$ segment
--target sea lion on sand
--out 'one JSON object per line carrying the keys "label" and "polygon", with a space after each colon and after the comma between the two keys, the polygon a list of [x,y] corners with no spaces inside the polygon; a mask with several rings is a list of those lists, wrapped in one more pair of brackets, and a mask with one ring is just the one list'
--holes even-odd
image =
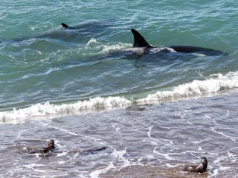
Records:
{"label": "sea lion on sand", "polygon": [[207,168],[208,162],[206,158],[207,157],[202,157],[201,160],[200,164],[197,166],[188,166],[183,169],[183,171],[194,172],[201,173],[205,172]]}

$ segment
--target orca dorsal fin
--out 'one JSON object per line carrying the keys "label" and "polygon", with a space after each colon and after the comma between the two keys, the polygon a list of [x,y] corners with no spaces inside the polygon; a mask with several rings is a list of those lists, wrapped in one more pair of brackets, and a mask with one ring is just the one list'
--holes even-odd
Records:
{"label": "orca dorsal fin", "polygon": [[143,47],[148,48],[152,48],[154,47],[149,44],[148,43],[140,33],[134,29],[131,29],[132,32],[134,36],[134,43],[133,47]]}
{"label": "orca dorsal fin", "polygon": [[61,23],[62,27],[67,28],[68,28],[68,25],[64,23]]}

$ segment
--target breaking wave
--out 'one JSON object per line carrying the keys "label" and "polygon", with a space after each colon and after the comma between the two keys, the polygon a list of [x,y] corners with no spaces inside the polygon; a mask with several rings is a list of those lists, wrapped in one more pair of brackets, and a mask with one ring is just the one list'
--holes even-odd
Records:
{"label": "breaking wave", "polygon": [[133,100],[126,98],[122,96],[112,97],[113,96],[105,97],[97,97],[82,101],[78,101],[74,103],[53,104],[49,102],[42,104],[36,104],[31,106],[27,108],[19,109],[14,109],[10,111],[4,111],[0,112],[0,121],[5,122],[18,122],[27,119],[39,118],[40,117],[49,119],[73,115],[78,115],[87,113],[94,112],[109,110],[120,108],[125,108],[129,106],[163,102],[202,96],[210,94],[214,94],[237,88],[238,86],[238,72],[230,72],[225,75],[219,74],[214,74],[210,76],[210,78],[202,81],[200,80],[195,80],[189,83],[182,84],[172,88],[162,91],[158,91],[143,98]]}

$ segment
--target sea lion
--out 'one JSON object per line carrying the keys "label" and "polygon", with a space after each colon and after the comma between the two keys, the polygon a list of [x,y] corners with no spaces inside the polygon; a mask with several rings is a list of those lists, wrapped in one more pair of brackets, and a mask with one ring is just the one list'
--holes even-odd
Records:
{"label": "sea lion", "polygon": [[50,151],[54,150],[55,148],[54,144],[54,140],[50,140],[48,143],[48,147],[41,148],[40,150],[36,150],[38,149],[34,150],[29,148],[27,148],[28,152],[28,154],[37,154],[35,153],[45,154],[49,152]]}
{"label": "sea lion", "polygon": [[207,157],[202,157],[201,160],[200,164],[197,166],[188,166],[183,169],[183,171],[194,172],[201,173],[205,172],[207,168],[208,162],[206,158]]}
{"label": "sea lion", "polygon": [[[35,149],[27,148],[28,152],[28,154],[37,154],[35,153],[41,154],[45,154],[51,151],[55,153],[63,153],[63,151],[55,150],[54,140],[50,140],[49,142],[48,140],[48,146],[40,149]],[[104,146],[102,147],[97,147],[89,149],[84,150],[80,150],[68,151],[71,152],[77,152],[81,154],[94,154],[98,152],[106,149],[108,147]]]}
{"label": "sea lion", "polygon": [[48,147],[46,148],[49,148],[51,150],[55,149],[54,142],[54,140],[50,140],[48,143]]}

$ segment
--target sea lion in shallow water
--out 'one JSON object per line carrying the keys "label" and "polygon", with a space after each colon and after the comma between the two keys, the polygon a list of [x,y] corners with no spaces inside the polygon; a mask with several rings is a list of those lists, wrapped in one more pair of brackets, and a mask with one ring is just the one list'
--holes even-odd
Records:
{"label": "sea lion in shallow water", "polygon": [[48,147],[45,147],[38,150],[33,150],[29,148],[27,148],[28,152],[28,154],[37,154],[35,153],[45,154],[49,152],[50,151],[55,149],[54,142],[54,140],[50,140],[48,143]]}
{"label": "sea lion in shallow water", "polygon": [[[27,148],[28,152],[28,154],[37,154],[35,153],[41,154],[45,154],[51,151],[55,153],[63,153],[63,151],[60,151],[56,150],[55,152],[55,149],[54,140],[50,140],[49,142],[48,140],[48,146],[40,149],[39,150],[37,149],[33,149]],[[104,147],[98,147],[85,150],[84,150],[68,151],[70,152],[77,152],[81,154],[94,154],[98,152],[106,149],[108,147],[102,146]]]}
{"label": "sea lion in shallow water", "polygon": [[53,149],[55,149],[54,142],[54,140],[50,140],[48,143],[48,147],[46,147],[52,150]]}
{"label": "sea lion in shallow water", "polygon": [[206,158],[207,157],[202,157],[201,160],[200,164],[197,166],[188,166],[183,169],[183,171],[194,172],[201,173],[205,172],[207,168],[208,162]]}

